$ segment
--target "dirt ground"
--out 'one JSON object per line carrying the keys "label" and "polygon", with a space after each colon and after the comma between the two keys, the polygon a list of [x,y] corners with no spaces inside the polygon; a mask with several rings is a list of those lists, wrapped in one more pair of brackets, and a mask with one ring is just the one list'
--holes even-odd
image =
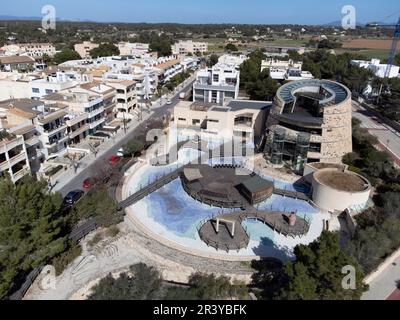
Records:
{"label": "dirt ground", "polygon": [[[385,40],[375,39],[354,39],[343,43],[343,48],[350,49],[390,49],[392,44],[392,40],[390,39]],[[398,49],[400,49],[400,42],[398,45]]]}

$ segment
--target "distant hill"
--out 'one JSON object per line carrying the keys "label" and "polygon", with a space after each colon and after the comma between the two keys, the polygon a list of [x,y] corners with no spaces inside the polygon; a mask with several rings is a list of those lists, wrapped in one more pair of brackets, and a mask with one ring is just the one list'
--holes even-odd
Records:
{"label": "distant hill", "polygon": [[4,15],[0,15],[0,20],[7,21],[39,21],[43,18],[41,17],[22,17],[12,16]]}

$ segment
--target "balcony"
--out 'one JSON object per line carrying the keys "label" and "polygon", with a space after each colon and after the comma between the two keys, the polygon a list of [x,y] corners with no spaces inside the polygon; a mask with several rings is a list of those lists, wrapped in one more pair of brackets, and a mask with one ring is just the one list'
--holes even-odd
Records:
{"label": "balcony", "polygon": [[30,174],[30,170],[28,166],[23,167],[21,170],[20,170],[17,172],[13,174],[12,178],[13,182],[16,182],[25,176],[25,175]]}
{"label": "balcony", "polygon": [[232,85],[223,84],[219,85],[201,84],[203,83],[195,82],[193,85],[193,89],[196,90],[207,90],[220,91],[224,91],[235,92],[236,90],[236,86]]}
{"label": "balcony", "polygon": [[9,163],[10,161],[11,166],[13,166],[24,160],[26,160],[27,156],[26,158],[26,153],[23,151],[22,151],[17,155],[16,155],[11,158],[10,157]]}
{"label": "balcony", "polygon": [[104,113],[104,109],[105,111],[104,107],[101,107],[89,113],[89,118],[92,118],[100,114]]}
{"label": "balcony", "polygon": [[67,125],[65,124],[60,125],[56,126],[49,130],[44,130],[43,128],[43,135],[48,137],[53,135],[63,130],[65,131],[67,129]]}
{"label": "balcony", "polygon": [[68,127],[71,127],[81,122],[86,120],[88,118],[88,114],[84,113],[85,114],[80,115],[73,119],[67,120],[66,123]]}
{"label": "balcony", "polygon": [[27,148],[32,147],[40,143],[39,138],[36,136],[33,137],[27,140],[25,140],[25,144]]}
{"label": "balcony", "polygon": [[52,148],[64,142],[68,139],[68,136],[64,136],[59,139],[55,140],[54,142],[50,142],[50,141],[45,142],[45,147],[48,148]]}
{"label": "balcony", "polygon": [[9,164],[7,160],[6,160],[0,163],[0,171],[5,171],[9,169]]}
{"label": "balcony", "polygon": [[106,119],[102,118],[99,120],[89,124],[89,128],[92,129],[93,129],[97,127],[106,121],[104,120]]}
{"label": "balcony", "polygon": [[69,138],[72,139],[80,135],[86,131],[88,131],[90,128],[91,127],[87,124],[85,124],[85,125],[72,132],[69,133]]}

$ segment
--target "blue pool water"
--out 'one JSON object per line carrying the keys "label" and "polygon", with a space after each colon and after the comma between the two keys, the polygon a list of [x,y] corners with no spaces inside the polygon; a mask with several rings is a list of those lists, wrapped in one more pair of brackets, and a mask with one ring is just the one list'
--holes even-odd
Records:
{"label": "blue pool water", "polygon": [[[136,217],[144,216],[151,221],[152,228],[161,234],[171,233],[174,237],[179,237],[179,243],[185,244],[187,242],[202,244],[198,236],[197,228],[204,221],[209,219],[218,214],[231,212],[236,210],[221,209],[202,204],[191,198],[184,190],[178,178],[133,206],[133,211],[137,212]],[[293,248],[297,244],[308,239],[287,239],[260,222],[251,220],[243,222],[250,235],[252,253],[257,255],[272,256],[284,260],[291,258],[293,254]],[[317,214],[320,212],[304,201],[274,195],[256,207],[260,210],[269,210],[290,212],[294,211],[301,217],[306,217],[311,223],[308,242],[318,237],[322,229],[321,217]],[[132,193],[165,174],[172,171],[191,160],[198,158],[200,152],[189,149],[180,150],[178,163],[162,167],[155,167],[147,166],[139,170],[136,174],[137,180],[134,180],[131,186]],[[274,181],[276,187],[287,189],[308,192],[307,187],[297,186],[279,181]],[[239,164],[243,159],[237,158],[232,162]],[[231,163],[226,158],[219,163]]]}

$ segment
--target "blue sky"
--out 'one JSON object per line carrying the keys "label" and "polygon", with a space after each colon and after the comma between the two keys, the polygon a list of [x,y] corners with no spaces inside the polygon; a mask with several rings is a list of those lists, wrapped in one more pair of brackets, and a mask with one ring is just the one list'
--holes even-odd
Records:
{"label": "blue sky", "polygon": [[191,23],[240,23],[263,24],[295,23],[300,24],[318,24],[341,20],[341,9],[343,5],[352,4],[357,10],[357,18],[360,23],[371,21],[379,21],[397,11],[396,15],[384,22],[396,22],[400,9],[399,0],[296,0],[151,0],[1,0],[0,15],[25,16],[41,16],[41,9],[43,5],[51,4],[56,7],[58,17],[65,19],[75,19],[108,22],[168,22]]}

